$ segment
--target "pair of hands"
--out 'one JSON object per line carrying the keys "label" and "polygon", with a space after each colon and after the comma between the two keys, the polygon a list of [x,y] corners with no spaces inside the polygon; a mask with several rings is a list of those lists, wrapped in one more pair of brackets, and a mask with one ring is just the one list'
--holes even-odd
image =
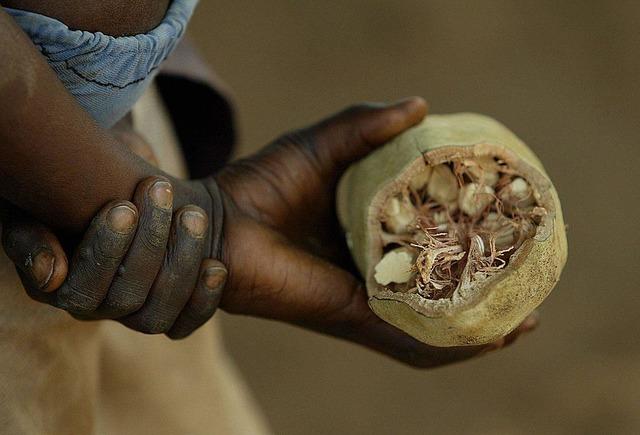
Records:
{"label": "pair of hands", "polygon": [[164,333],[173,338],[183,338],[206,321],[213,313],[220,297],[220,308],[232,313],[253,315],[284,321],[361,344],[417,367],[432,367],[468,358],[510,343],[520,334],[535,327],[535,319],[529,318],[513,333],[493,345],[455,348],[438,348],[422,344],[376,317],[368,307],[365,287],[355,273],[335,213],[335,188],[341,174],[350,164],[422,120],[426,113],[426,105],[422,99],[412,98],[393,105],[366,105],[356,106],[315,125],[283,136],[252,157],[229,164],[216,177],[224,202],[225,220],[222,263],[203,257],[208,222],[204,210],[192,205],[182,207],[174,213],[171,206],[171,186],[168,181],[156,178],[145,180],[139,185],[132,203],[124,201],[109,204],[95,218],[67,268],[63,247],[52,232],[27,218],[10,216],[4,220],[3,239],[5,250],[16,264],[27,290],[33,298],[62,308],[82,319],[114,319],[133,329],[147,333]]}
{"label": "pair of hands", "polygon": [[7,254],[14,262],[27,292],[34,299],[67,311],[77,318],[84,320],[115,319],[131,329],[150,334],[165,333],[172,338],[184,338],[211,317],[216,309],[226,277],[226,269],[220,262],[210,259],[201,260],[206,241],[208,221],[205,211],[194,205],[187,205],[173,212],[173,190],[169,180],[161,177],[149,177],[138,185],[132,202],[126,201],[114,201],[108,204],[96,215],[77,248],[69,264],[60,242],[50,230],[36,221],[15,212],[5,214],[3,220],[3,245]]}

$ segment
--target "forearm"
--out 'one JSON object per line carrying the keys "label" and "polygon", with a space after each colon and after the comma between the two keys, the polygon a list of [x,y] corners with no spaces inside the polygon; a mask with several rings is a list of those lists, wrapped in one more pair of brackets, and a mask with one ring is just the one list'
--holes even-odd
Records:
{"label": "forearm", "polygon": [[[96,125],[65,89],[32,43],[6,14],[0,10],[0,56],[3,60],[0,70],[0,143],[3,147],[0,163],[0,195],[48,224],[72,232],[82,231],[102,205],[113,199],[130,198],[140,180],[150,175],[165,174],[144,162]],[[190,202],[209,210],[207,191],[198,185],[189,186],[174,179],[175,208]]]}

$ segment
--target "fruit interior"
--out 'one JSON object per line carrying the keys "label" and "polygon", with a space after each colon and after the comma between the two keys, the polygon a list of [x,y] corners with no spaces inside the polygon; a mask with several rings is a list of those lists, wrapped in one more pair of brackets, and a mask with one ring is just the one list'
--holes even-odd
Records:
{"label": "fruit interior", "polygon": [[387,199],[379,217],[382,231],[383,254],[374,271],[374,279],[381,287],[395,292],[416,293],[427,299],[451,298],[457,289],[496,274],[508,264],[511,257],[526,239],[533,237],[546,211],[536,200],[531,185],[505,162],[497,157],[483,156],[471,158],[462,157],[433,166],[425,164],[421,171],[414,174],[410,181]]}

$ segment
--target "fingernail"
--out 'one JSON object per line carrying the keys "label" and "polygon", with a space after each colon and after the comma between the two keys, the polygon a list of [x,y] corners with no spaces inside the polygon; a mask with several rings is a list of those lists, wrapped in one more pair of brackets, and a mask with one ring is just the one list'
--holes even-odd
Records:
{"label": "fingernail", "polygon": [[29,257],[25,265],[28,267],[35,284],[36,284],[40,290],[47,286],[54,272],[55,256],[47,249],[43,249],[33,257]]}
{"label": "fingernail", "polygon": [[225,268],[217,266],[219,267],[211,267],[205,270],[203,274],[203,281],[205,286],[210,289],[215,289],[219,287],[226,279],[227,275],[227,271]]}
{"label": "fingernail", "polygon": [[119,205],[110,210],[107,216],[107,223],[113,231],[125,234],[130,233],[136,222],[136,212],[130,207],[126,205]]}
{"label": "fingernail", "polygon": [[156,181],[152,186],[150,190],[150,195],[155,205],[161,208],[168,210],[172,208],[172,203],[173,197],[172,188],[169,182],[163,181]]}
{"label": "fingernail", "polygon": [[208,221],[203,213],[197,210],[185,210],[181,215],[181,223],[184,228],[188,231],[191,236],[195,238],[199,238],[203,237],[206,233],[208,225]]}

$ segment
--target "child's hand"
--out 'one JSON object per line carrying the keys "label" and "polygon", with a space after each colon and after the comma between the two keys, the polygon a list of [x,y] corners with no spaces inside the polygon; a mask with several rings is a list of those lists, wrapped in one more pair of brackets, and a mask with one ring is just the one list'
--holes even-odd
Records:
{"label": "child's hand", "polygon": [[[393,106],[358,106],[309,128],[284,136],[251,158],[232,163],[216,177],[225,201],[224,262],[229,268],[229,277],[220,306],[228,311],[282,320],[356,342],[418,367],[431,367],[465,359],[510,343],[521,333],[532,329],[537,322],[532,318],[503,340],[488,346],[452,348],[436,348],[422,344],[376,317],[368,307],[364,285],[350,270],[348,250],[335,216],[334,197],[337,180],[348,165],[421,120],[427,110],[421,99],[411,99]],[[148,333],[166,332],[173,337],[184,337],[212,315],[226,277],[226,269],[218,262],[204,260],[199,274],[204,241],[198,234],[207,229],[200,217],[204,212],[190,205],[176,212],[172,225],[168,221],[171,211],[164,193],[152,191],[152,181],[146,180],[139,187],[133,204],[125,202],[110,204],[93,221],[70,267],[65,283],[54,294],[45,292],[59,287],[67,272],[62,249],[51,232],[25,220],[10,220],[4,231],[5,250],[16,263],[31,295],[85,318],[115,318],[131,328]],[[187,213],[190,229],[178,224]],[[139,216],[128,216],[127,207],[137,211]],[[43,264],[36,254],[46,252]],[[51,268],[46,265],[55,259]]]}
{"label": "child's hand", "polygon": [[227,311],[281,320],[359,343],[415,366],[432,367],[468,358],[490,349],[501,347],[511,342],[519,333],[533,328],[535,320],[529,319],[516,331],[506,338],[489,346],[438,348],[424,345],[379,319],[368,307],[366,291],[362,282],[349,271],[348,249],[337,221],[334,204],[336,183],[348,165],[422,120],[426,112],[424,100],[413,98],[392,106],[358,106],[341,113],[314,126],[284,136],[254,156],[231,164],[218,175],[217,180],[227,198],[225,213],[225,262],[229,269],[229,279],[220,306]]}
{"label": "child's hand", "polygon": [[226,277],[226,268],[217,261],[208,259],[201,260],[208,228],[208,218],[203,210],[193,205],[184,206],[174,213],[172,209],[172,188],[167,179],[152,177],[139,183],[133,202],[115,201],[104,207],[94,219],[68,267],[63,249],[53,233],[39,223],[16,212],[4,213],[2,239],[5,252],[15,263],[28,294],[33,298],[65,310],[80,319],[114,319],[135,330],[146,333],[165,333],[174,339],[187,336],[210,318],[216,309]]}

